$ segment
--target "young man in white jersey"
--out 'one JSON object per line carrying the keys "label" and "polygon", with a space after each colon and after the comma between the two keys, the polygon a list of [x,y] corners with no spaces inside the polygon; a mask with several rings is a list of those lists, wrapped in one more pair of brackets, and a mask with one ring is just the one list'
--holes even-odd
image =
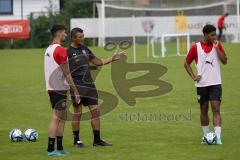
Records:
{"label": "young man in white jersey", "polygon": [[[67,35],[65,26],[59,25],[54,25],[51,30],[51,33],[54,39],[53,41],[46,50],[44,58],[44,66],[46,86],[50,99],[51,104],[53,109],[49,126],[48,135],[48,142],[47,155],[51,156],[58,155],[64,155],[67,153],[63,149],[62,140],[63,138],[64,126],[66,118],[66,101],[67,95],[66,97],[67,92],[71,87],[74,93],[77,102],[80,103],[80,97],[77,88],[75,86],[68,68],[67,57],[67,53],[66,49],[61,46],[61,43],[64,42]],[[57,148],[55,151],[55,138],[57,141]]]}
{"label": "young man in white jersey", "polygon": [[[205,25],[203,29],[203,36],[204,34],[203,40],[193,45],[188,54],[186,58],[184,66],[191,78],[195,81],[195,85],[197,89],[197,96],[201,111],[200,115],[201,125],[203,130],[203,134],[206,135],[209,131],[209,115],[208,117],[209,102],[210,102],[213,114],[213,123],[215,131],[217,138],[215,143],[219,145],[222,144],[221,137],[221,120],[220,107],[222,95],[220,65],[220,63],[227,64],[227,57],[225,52],[220,42],[216,40],[216,28],[212,25]],[[191,64],[194,59],[196,63],[197,74],[195,75],[192,70]],[[205,140],[203,139],[201,144],[206,144]]]}

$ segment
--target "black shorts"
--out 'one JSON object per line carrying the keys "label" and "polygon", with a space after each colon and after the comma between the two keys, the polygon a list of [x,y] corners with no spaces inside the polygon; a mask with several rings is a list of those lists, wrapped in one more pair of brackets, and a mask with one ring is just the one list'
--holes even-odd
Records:
{"label": "black shorts", "polygon": [[197,87],[197,98],[199,103],[202,104],[203,102],[212,101],[220,101],[221,103],[222,97],[222,88],[220,83],[219,85],[215,85],[203,87]]}
{"label": "black shorts", "polygon": [[52,109],[61,110],[66,110],[67,106],[66,102],[67,96],[67,91],[57,91],[55,92],[49,92],[50,101],[52,108]]}
{"label": "black shorts", "polygon": [[[80,105],[89,106],[90,105],[98,105],[98,95],[97,90],[94,84],[79,84],[79,83],[77,84],[75,83],[76,86],[80,95],[81,100]],[[73,90],[70,90],[71,95],[72,103],[74,107],[78,107],[79,105],[75,100],[75,96],[74,95]]]}

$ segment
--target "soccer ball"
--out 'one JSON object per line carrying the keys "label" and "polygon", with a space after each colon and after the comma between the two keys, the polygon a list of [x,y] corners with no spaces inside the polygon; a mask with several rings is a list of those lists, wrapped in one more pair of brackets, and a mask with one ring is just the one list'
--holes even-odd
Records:
{"label": "soccer ball", "polygon": [[25,137],[28,141],[32,141],[33,142],[37,141],[38,137],[38,132],[34,129],[27,129],[25,132]]}
{"label": "soccer ball", "polygon": [[19,129],[14,129],[10,131],[9,135],[9,139],[14,142],[19,142],[23,140],[23,135],[21,130]]}
{"label": "soccer ball", "polygon": [[210,132],[204,136],[204,140],[206,141],[208,145],[214,144],[216,140],[216,134],[214,132]]}

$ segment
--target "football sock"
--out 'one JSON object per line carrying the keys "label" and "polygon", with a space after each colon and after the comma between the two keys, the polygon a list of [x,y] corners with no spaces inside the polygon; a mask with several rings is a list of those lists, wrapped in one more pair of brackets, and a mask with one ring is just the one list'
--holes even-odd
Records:
{"label": "football sock", "polygon": [[50,152],[54,151],[55,139],[55,138],[48,137],[48,147],[47,151]]}
{"label": "football sock", "polygon": [[61,136],[57,136],[57,150],[63,150],[62,139],[64,138]]}
{"label": "football sock", "polygon": [[74,143],[74,144],[78,143],[76,142],[80,140],[79,135],[79,130],[77,131],[73,131]]}
{"label": "football sock", "polygon": [[215,133],[218,139],[220,139],[221,135],[221,127],[220,126],[216,126],[215,128],[214,126],[215,132]]}
{"label": "football sock", "polygon": [[100,140],[100,131],[98,130],[93,130],[94,138],[94,142],[100,142],[101,138]]}
{"label": "football sock", "polygon": [[205,135],[208,133],[209,133],[209,126],[202,126],[204,136]]}

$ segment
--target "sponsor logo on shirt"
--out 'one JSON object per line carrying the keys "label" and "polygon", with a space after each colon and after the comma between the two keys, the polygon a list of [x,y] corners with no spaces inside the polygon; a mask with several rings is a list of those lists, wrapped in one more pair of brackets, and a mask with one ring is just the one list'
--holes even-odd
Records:
{"label": "sponsor logo on shirt", "polygon": [[208,64],[210,64],[213,68],[213,61],[215,59],[212,59],[212,61],[210,61],[206,60],[205,63]]}
{"label": "sponsor logo on shirt", "polygon": [[86,50],[82,50],[82,52],[85,56],[87,54]]}
{"label": "sponsor logo on shirt", "polygon": [[73,56],[77,56],[77,53],[73,53]]}

